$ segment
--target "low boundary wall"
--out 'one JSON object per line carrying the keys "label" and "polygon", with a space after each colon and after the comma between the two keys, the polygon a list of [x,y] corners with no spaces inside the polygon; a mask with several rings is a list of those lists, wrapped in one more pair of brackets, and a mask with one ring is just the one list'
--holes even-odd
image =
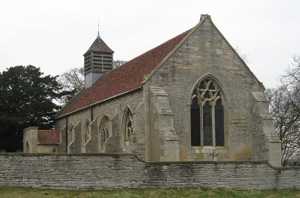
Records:
{"label": "low boundary wall", "polygon": [[28,154],[0,154],[0,186],[10,186],[33,187],[75,189],[86,189],[119,188],[123,187],[130,188],[161,187],[210,187],[215,188],[219,187],[249,189],[276,189],[291,188],[300,189],[300,168],[284,169],[278,169],[272,168],[266,161],[216,162],[195,161],[179,162],[146,162],[139,160],[136,156],[129,154],[90,154],[68,155]]}

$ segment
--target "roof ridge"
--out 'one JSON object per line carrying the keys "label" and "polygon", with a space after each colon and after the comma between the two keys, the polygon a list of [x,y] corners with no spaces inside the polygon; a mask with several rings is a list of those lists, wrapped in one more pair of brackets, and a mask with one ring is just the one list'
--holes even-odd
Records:
{"label": "roof ridge", "polygon": [[142,57],[148,55],[146,54],[150,53],[155,50],[171,41],[179,36],[181,36],[181,35],[186,33],[191,30],[188,30],[172,38],[157,46],[152,48],[149,50],[133,58],[124,64],[119,67],[116,68],[108,72],[107,72],[99,79],[92,85],[93,87],[96,83],[96,82],[102,80],[100,79],[105,79],[102,77],[106,77],[104,76],[108,75],[113,72],[116,71],[122,67],[126,66],[127,65],[136,60]]}
{"label": "roof ridge", "polygon": [[[144,77],[147,75],[160,64],[163,59],[168,55],[187,34],[191,29],[182,33],[149,50],[145,52],[132,59],[128,62],[117,68],[105,74],[99,79],[89,88],[83,90],[75,96],[71,100],[62,110],[58,117],[63,117],[67,115],[87,108],[91,105],[97,104],[109,98],[112,98],[130,92],[139,88],[143,86]],[[98,91],[94,91],[95,88]]]}

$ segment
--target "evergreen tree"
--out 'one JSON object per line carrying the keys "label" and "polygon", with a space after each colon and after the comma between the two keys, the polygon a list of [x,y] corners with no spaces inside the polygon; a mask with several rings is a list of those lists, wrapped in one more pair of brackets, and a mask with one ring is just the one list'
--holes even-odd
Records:
{"label": "evergreen tree", "polygon": [[65,94],[62,90],[62,86],[57,82],[57,76],[43,75],[39,68],[30,65],[28,66],[17,66],[8,68],[7,70],[0,73],[0,134],[1,138],[0,145],[0,150],[14,151],[17,149],[21,149],[22,143],[22,136],[23,129],[29,126],[36,126],[44,128],[53,127],[55,115],[60,108],[61,107],[54,102]]}

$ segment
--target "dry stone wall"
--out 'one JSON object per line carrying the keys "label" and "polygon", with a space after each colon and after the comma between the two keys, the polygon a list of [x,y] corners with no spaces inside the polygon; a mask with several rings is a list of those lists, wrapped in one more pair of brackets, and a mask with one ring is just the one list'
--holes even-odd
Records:
{"label": "dry stone wall", "polygon": [[52,188],[75,189],[86,189],[119,188],[123,187],[130,188],[159,187],[220,187],[231,188],[254,189],[295,188],[300,190],[300,168],[286,169],[275,169],[268,165],[266,161],[246,162],[207,162],[203,161],[177,162],[154,162],[150,163],[139,160],[136,156],[129,154],[86,154],[76,155],[14,154],[0,154],[0,186],[11,186],[34,187]]}

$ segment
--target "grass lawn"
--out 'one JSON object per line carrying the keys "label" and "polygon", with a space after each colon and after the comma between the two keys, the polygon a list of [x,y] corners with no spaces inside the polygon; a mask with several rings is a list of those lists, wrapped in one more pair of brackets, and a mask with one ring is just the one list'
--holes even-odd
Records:
{"label": "grass lawn", "polygon": [[37,189],[27,188],[8,188],[0,187],[0,198],[49,198],[51,197],[66,198],[129,198],[151,197],[152,198],[166,198],[164,197],[173,198],[177,198],[181,197],[188,198],[204,198],[208,197],[225,198],[229,197],[240,198],[246,198],[251,197],[258,198],[262,197],[273,198],[281,198],[285,197],[289,198],[300,198],[300,191],[292,190],[269,191],[249,190],[242,190],[220,189],[209,189],[193,188],[171,189],[120,189],[116,190],[80,191],[52,190]]}

